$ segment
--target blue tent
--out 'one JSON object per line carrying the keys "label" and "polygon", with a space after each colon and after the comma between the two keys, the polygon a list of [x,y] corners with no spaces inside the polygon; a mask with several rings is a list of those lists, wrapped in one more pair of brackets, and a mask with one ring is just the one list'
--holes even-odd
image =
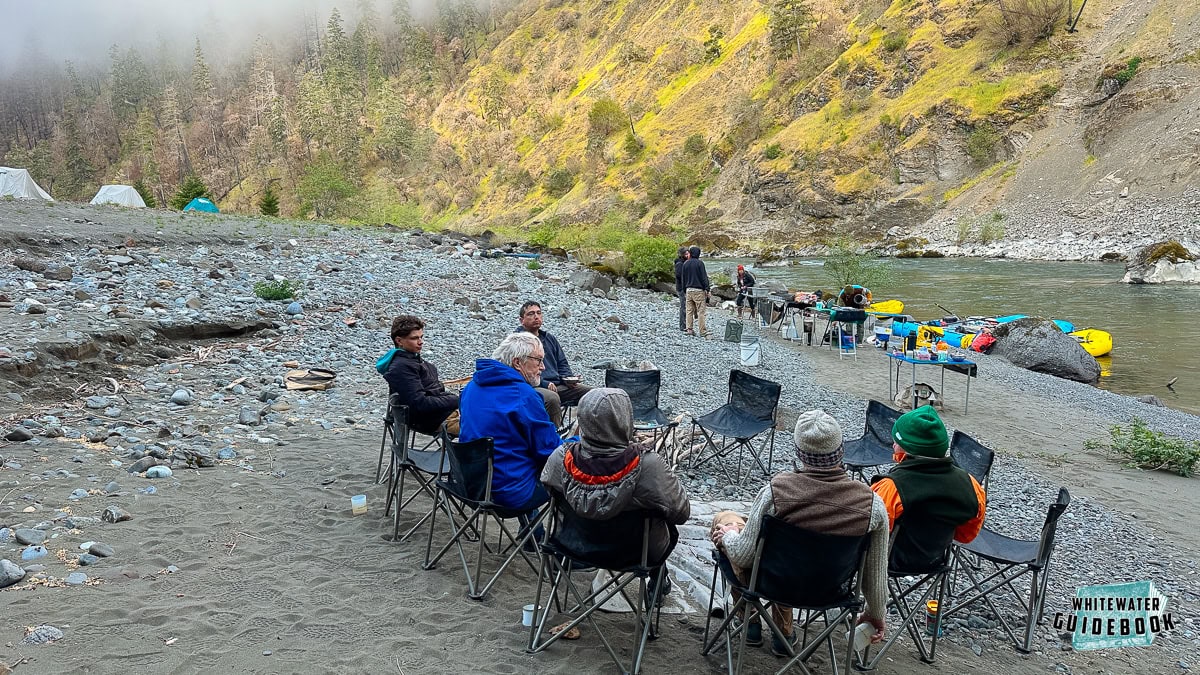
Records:
{"label": "blue tent", "polygon": [[196,197],[182,211],[200,211],[214,213],[219,213],[219,209],[211,200],[201,197]]}

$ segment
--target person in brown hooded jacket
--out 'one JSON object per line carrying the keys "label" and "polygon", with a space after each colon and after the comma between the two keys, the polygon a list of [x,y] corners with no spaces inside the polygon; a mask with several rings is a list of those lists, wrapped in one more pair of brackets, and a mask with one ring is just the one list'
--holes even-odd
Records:
{"label": "person in brown hooded jacket", "polygon": [[683,486],[669,470],[664,460],[648,446],[635,442],[631,401],[625,391],[613,388],[596,388],[581,397],[577,412],[581,441],[564,443],[548,458],[540,478],[546,486],[563,495],[568,506],[582,518],[606,520],[628,510],[643,510],[663,520],[654,522],[650,535],[650,562],[664,562],[679,539],[676,526],[685,523],[690,515],[690,504]]}

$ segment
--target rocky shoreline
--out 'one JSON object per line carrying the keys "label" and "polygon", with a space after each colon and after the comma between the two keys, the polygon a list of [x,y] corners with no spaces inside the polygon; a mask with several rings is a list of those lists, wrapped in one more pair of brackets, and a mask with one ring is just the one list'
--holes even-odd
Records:
{"label": "rocky shoreline", "polygon": [[[147,222],[136,211],[0,205],[0,236],[7,236],[13,256],[0,259],[0,356],[0,544],[0,579],[15,579],[4,593],[32,593],[0,628],[1,642],[18,643],[20,626],[49,625],[26,640],[63,640],[61,669],[96,666],[102,643],[82,616],[56,635],[48,629],[98,596],[73,595],[76,586],[123,598],[158,586],[194,594],[201,577],[227,578],[237,592],[261,598],[267,615],[297,613],[284,602],[291,592],[337,604],[341,594],[368,601],[380,590],[332,578],[320,552],[307,557],[292,543],[318,531],[348,549],[340,573],[393,567],[396,545],[353,529],[344,495],[367,491],[380,511],[383,495],[369,484],[386,396],[373,361],[386,350],[389,320],[400,312],[426,317],[426,354],[446,378],[465,376],[514,327],[520,302],[537,298],[577,369],[594,385],[603,375],[587,366],[611,360],[652,360],[664,373],[663,407],[673,415],[703,414],[725,402],[727,372],[740,365],[736,345],[689,337],[676,330],[675,300],[663,294],[609,283],[569,262],[546,258],[533,270],[525,258],[483,258],[469,239],[418,232],[339,231],[233,218],[183,217],[168,223]],[[1185,671],[1200,644],[1194,620],[1200,601],[1194,541],[1181,548],[1137,520],[1092,498],[1078,496],[1060,531],[1061,564],[1051,582],[1052,607],[1062,605],[1078,586],[1149,571],[1186,621],[1155,644],[1155,672]],[[971,671],[1140,672],[1136,661],[1079,654],[1048,625],[1039,629],[1034,656],[1017,658],[992,619],[977,611],[952,624],[946,658]],[[800,411],[820,407],[837,417],[852,438],[863,426],[865,401],[819,373],[824,355],[822,350],[806,351],[772,337],[765,340],[758,374],[783,384],[775,468],[788,467],[791,421]],[[1154,428],[1200,439],[1200,418],[1029,372],[983,357],[987,385],[1020,397],[1045,396],[1114,423],[1140,416]],[[988,525],[1013,534],[1035,534],[1058,484],[1016,454],[1001,454],[995,468]],[[697,504],[749,500],[758,487],[731,484],[720,466],[680,476]],[[292,391],[283,386],[287,369],[325,366],[339,374],[328,391]],[[297,300],[263,300],[254,285],[274,279],[298,281],[303,289]],[[703,663],[689,637],[659,664]],[[268,494],[288,518],[278,524],[250,516]],[[706,559],[707,552],[694,536],[679,552],[681,570]],[[283,650],[238,642],[240,653],[264,660]],[[452,566],[432,577],[454,594],[459,584]],[[497,634],[489,649],[520,653],[508,634]],[[459,668],[484,662],[488,655],[468,649]],[[452,614],[479,608],[453,596]],[[711,310],[710,331],[718,334],[725,316]],[[221,641],[226,631],[218,628],[205,639]],[[171,611],[169,603],[140,612]],[[150,652],[161,653],[164,634]]]}

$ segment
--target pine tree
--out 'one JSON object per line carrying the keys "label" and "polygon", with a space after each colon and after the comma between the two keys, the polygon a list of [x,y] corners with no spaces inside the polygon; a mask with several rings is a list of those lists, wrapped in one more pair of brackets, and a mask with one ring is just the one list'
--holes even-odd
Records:
{"label": "pine tree", "polygon": [[210,194],[208,188],[199,177],[194,174],[190,174],[185,179],[175,194],[170,201],[170,206],[177,210],[181,210],[187,206],[193,199],[200,197],[210,198]]}
{"label": "pine tree", "polygon": [[770,42],[773,52],[780,58],[786,58],[793,55],[798,56],[816,23],[816,18],[807,0],[773,0],[769,16]]}
{"label": "pine tree", "polygon": [[139,179],[132,186],[142,198],[145,204],[149,208],[153,208],[157,207],[157,202],[152,191],[146,186],[143,180]]}
{"label": "pine tree", "polygon": [[261,213],[266,216],[277,217],[279,214],[279,202],[277,197],[274,193],[269,182],[258,204]]}

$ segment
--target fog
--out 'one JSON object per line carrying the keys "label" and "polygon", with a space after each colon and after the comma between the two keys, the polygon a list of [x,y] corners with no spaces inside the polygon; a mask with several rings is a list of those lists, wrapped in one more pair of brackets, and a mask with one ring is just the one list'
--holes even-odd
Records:
{"label": "fog", "polygon": [[[390,22],[393,0],[0,0],[0,76],[47,61],[58,65],[69,59],[81,69],[108,68],[110,47],[115,43],[124,48],[133,46],[146,53],[157,54],[164,50],[181,57],[189,55],[198,36],[208,58],[216,63],[248,50],[259,33],[272,40],[302,36],[306,25],[311,33],[314,23],[323,29],[332,9],[336,6],[351,29],[365,4],[374,6],[381,19]],[[415,14],[426,15],[435,0],[409,0]]]}

